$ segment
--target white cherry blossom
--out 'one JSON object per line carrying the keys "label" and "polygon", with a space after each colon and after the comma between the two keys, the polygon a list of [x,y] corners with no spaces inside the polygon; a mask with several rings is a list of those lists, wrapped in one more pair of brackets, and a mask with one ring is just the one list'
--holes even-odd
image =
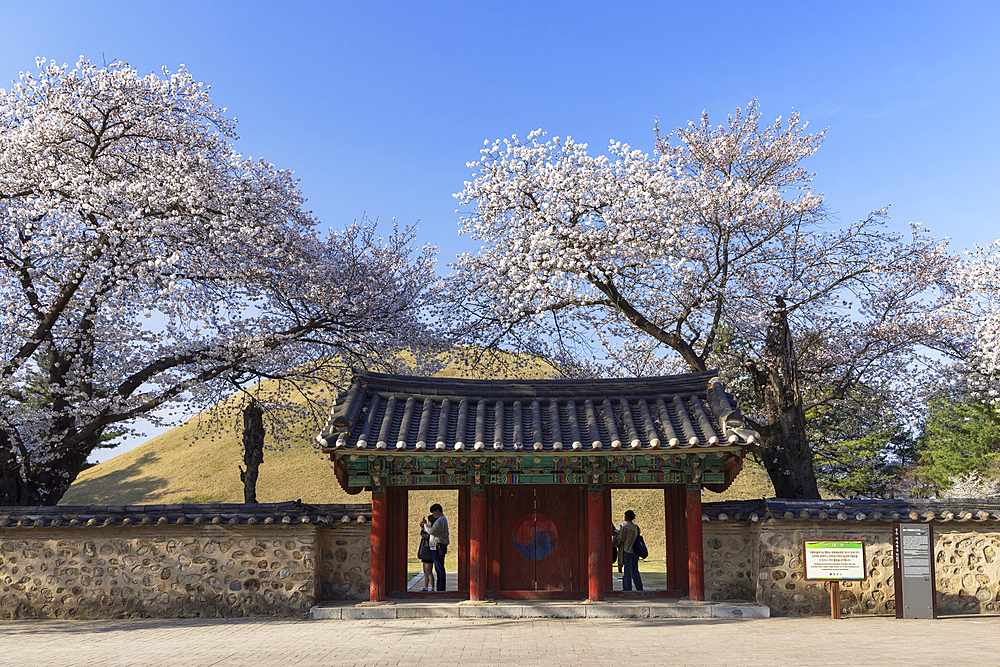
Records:
{"label": "white cherry blossom", "polygon": [[100,68],[82,58],[74,68],[40,60],[38,72],[23,75],[0,99],[0,504],[55,504],[103,437],[142,416],[160,420],[171,403],[207,403],[225,390],[260,377],[287,375],[287,368],[330,357],[366,359],[400,347],[418,348],[437,341],[422,321],[426,309],[434,306],[434,250],[412,248],[413,230],[396,228],[387,239],[378,238],[372,223],[364,222],[320,240],[291,172],[240,154],[235,148],[235,121],[210,102],[209,89],[184,70],[142,76],[123,62]]}
{"label": "white cherry blossom", "polygon": [[[984,247],[977,247],[965,255],[955,274],[955,282],[959,297],[955,304],[964,316],[963,320],[971,334],[969,355],[972,369],[982,377],[981,382],[996,385],[995,379],[1000,376],[1000,240]],[[994,378],[992,383],[987,382],[987,378]]]}
{"label": "white cherry blossom", "polygon": [[605,360],[604,372],[638,374],[719,368],[755,403],[748,406],[764,438],[758,450],[780,496],[818,498],[805,414],[845,401],[857,387],[897,388],[916,347],[940,330],[933,287],[950,264],[945,247],[914,225],[908,237],[889,230],[885,209],[851,225],[831,220],[802,163],[819,148],[825,132],[809,134],[797,114],[766,127],[754,102],[717,127],[705,116],[667,136],[657,132],[657,150],[652,156],[612,141],[604,155],[591,155],[586,144],[533,132],[524,140],[487,142],[480,160],[469,165],[476,174],[456,196],[462,205],[462,230],[483,244],[480,252],[459,257],[452,295],[469,315],[466,336],[487,348],[502,343],[557,359],[568,372],[595,370],[594,359]]}

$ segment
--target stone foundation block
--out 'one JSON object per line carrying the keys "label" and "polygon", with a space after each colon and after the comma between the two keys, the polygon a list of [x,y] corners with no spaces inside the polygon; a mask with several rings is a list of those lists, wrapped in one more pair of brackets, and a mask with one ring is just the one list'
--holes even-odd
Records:
{"label": "stone foundation block", "polygon": [[770,618],[770,609],[765,605],[759,604],[757,605],[713,605],[711,608],[711,616],[714,618]]}
{"label": "stone foundation block", "polygon": [[395,605],[387,605],[383,606],[361,607],[341,607],[341,618],[345,620],[380,619],[393,619],[397,618],[397,609]]}
{"label": "stone foundation block", "polygon": [[585,607],[587,618],[650,618],[650,605],[596,604],[592,604]]}
{"label": "stone foundation block", "polygon": [[655,604],[650,606],[650,617],[655,618],[708,618],[712,617],[712,609],[710,605],[704,604],[688,604],[658,605]]}

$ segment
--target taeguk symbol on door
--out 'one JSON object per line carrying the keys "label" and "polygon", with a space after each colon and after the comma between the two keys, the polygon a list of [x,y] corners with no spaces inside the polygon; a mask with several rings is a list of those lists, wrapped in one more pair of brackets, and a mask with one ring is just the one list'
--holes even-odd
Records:
{"label": "taeguk symbol on door", "polygon": [[537,513],[532,513],[521,518],[514,527],[512,538],[515,549],[519,555],[527,560],[538,561],[548,558],[558,547],[559,538],[558,531],[553,521],[547,516]]}

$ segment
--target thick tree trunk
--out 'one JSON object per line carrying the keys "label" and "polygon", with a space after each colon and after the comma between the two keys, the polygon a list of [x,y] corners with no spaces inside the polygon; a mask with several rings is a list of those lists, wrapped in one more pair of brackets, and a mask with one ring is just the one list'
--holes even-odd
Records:
{"label": "thick tree trunk", "polygon": [[71,440],[52,449],[59,455],[47,458],[43,464],[27,466],[17,458],[6,433],[0,430],[0,506],[54,506],[59,502],[83,468],[89,454],[100,441],[100,434],[81,443]]}
{"label": "thick tree trunk", "polygon": [[256,487],[260,466],[263,462],[263,448],[265,436],[263,421],[263,410],[256,401],[252,401],[243,411],[244,425],[243,435],[244,463],[247,469],[240,468],[240,478],[244,485],[244,503],[257,503],[256,492]]}
{"label": "thick tree trunk", "polygon": [[813,467],[813,454],[805,437],[804,424],[804,417],[801,412],[793,409],[777,416],[777,422],[764,427],[762,434],[762,441],[755,450],[765,466],[774,487],[776,497],[790,499],[819,499],[820,497]]}
{"label": "thick tree trunk", "polygon": [[27,501],[27,487],[19,464],[8,436],[4,431],[0,430],[0,506],[13,506],[30,504]]}
{"label": "thick tree trunk", "polygon": [[30,504],[54,506],[58,503],[83,469],[90,454],[101,441],[102,431],[81,444],[72,440],[56,448],[60,455],[49,460],[43,465],[38,466],[31,470],[28,476],[28,487]]}
{"label": "thick tree trunk", "polygon": [[750,362],[748,366],[753,380],[755,392],[763,402],[768,424],[758,427],[763,439],[756,450],[770,476],[777,497],[792,499],[820,499],[813,464],[813,454],[808,442],[805,416],[798,384],[797,362],[792,338],[788,324],[785,302],[781,297],[776,297],[776,304],[766,335],[766,354],[763,362]]}

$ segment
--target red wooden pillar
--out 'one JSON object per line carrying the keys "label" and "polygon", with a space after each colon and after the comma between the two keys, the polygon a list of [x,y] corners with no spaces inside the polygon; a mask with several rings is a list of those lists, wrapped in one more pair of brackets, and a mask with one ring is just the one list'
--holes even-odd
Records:
{"label": "red wooden pillar", "polygon": [[685,594],[689,591],[687,534],[686,511],[686,495],[685,486],[678,484],[664,486],[666,547],[666,589],[681,594]]}
{"label": "red wooden pillar", "polygon": [[611,592],[614,590],[613,583],[613,571],[615,564],[611,557],[611,551],[610,542],[612,538],[612,525],[613,527],[611,489],[607,486],[603,486],[603,507],[602,511],[603,521],[603,528],[606,540],[603,553],[602,562],[602,589],[606,592]]}
{"label": "red wooden pillar", "polygon": [[483,486],[471,487],[469,519],[470,547],[469,570],[469,584],[470,600],[481,601],[486,598],[487,546],[486,493]]}
{"label": "red wooden pillar", "polygon": [[503,516],[501,510],[501,487],[497,485],[486,486],[488,527],[487,543],[493,547],[488,551],[487,570],[487,591],[500,591],[501,573],[499,538]]}
{"label": "red wooden pillar", "polygon": [[406,591],[408,581],[407,576],[408,495],[405,487],[390,487],[386,488],[386,498],[387,526],[385,571],[386,575],[386,593],[389,598]]}
{"label": "red wooden pillar", "polygon": [[409,573],[406,571],[409,564],[407,553],[410,548],[407,538],[410,533],[410,496],[409,489],[402,487],[396,487],[399,489],[396,506],[398,514],[395,524],[397,532],[392,538],[400,545],[395,553],[399,554],[397,564],[398,570],[397,574],[400,592],[405,593],[410,581]]}
{"label": "red wooden pillar", "polygon": [[587,524],[588,576],[588,598],[592,601],[599,601],[604,599],[604,566],[608,542],[604,518],[604,495],[603,488],[599,486],[589,486],[587,493]]}
{"label": "red wooden pillar", "polygon": [[688,484],[687,489],[687,500],[686,511],[689,583],[689,596],[691,600],[705,600],[704,579],[704,566],[701,497],[701,487],[697,484]]}
{"label": "red wooden pillar", "polygon": [[370,601],[375,602],[386,601],[386,576],[387,516],[387,505],[386,490],[382,489],[373,489],[372,496],[371,536],[370,545]]}
{"label": "red wooden pillar", "polygon": [[458,517],[452,517],[457,520],[458,542],[458,591],[463,592],[469,591],[469,559],[470,555],[469,532],[470,510],[470,487],[463,486],[458,488]]}

